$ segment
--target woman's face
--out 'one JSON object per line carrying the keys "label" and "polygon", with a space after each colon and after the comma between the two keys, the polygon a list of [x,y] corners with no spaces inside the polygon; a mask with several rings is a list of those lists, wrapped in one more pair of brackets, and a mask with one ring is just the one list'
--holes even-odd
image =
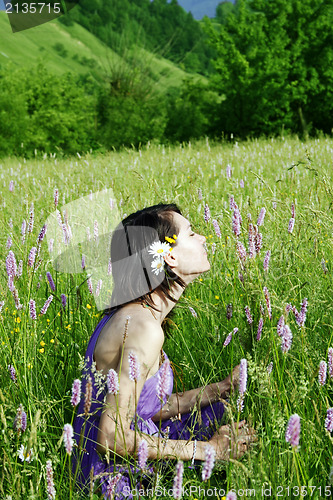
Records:
{"label": "woman's face", "polygon": [[175,224],[179,228],[179,232],[176,245],[171,252],[171,256],[165,258],[167,262],[175,273],[184,279],[185,282],[189,282],[202,273],[209,270],[210,266],[204,246],[207,237],[198,234],[192,229],[190,221],[178,213],[174,212],[173,215]]}

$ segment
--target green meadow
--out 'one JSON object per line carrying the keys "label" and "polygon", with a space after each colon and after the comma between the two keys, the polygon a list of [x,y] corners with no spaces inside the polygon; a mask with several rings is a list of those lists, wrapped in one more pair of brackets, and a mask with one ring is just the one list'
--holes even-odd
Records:
{"label": "green meadow", "polygon": [[[0,499],[43,499],[47,498],[46,461],[52,461],[56,498],[63,500],[85,498],[72,488],[70,457],[65,450],[62,436],[64,424],[73,422],[75,411],[70,402],[73,380],[81,377],[80,364],[90,337],[102,314],[88,290],[85,273],[68,275],[52,268],[46,236],[41,243],[39,255],[31,267],[28,263],[30,253],[48,216],[55,211],[54,190],[59,189],[59,209],[61,213],[65,204],[92,193],[111,188],[122,218],[136,210],[161,202],[174,202],[190,220],[195,231],[206,236],[210,269],[187,288],[163,326],[167,334],[164,349],[174,364],[178,391],[222,380],[243,359],[247,359],[248,377],[243,411],[237,409],[238,392],[231,394],[227,414],[228,422],[244,419],[257,430],[258,440],[242,458],[216,463],[211,477],[205,484],[201,478],[201,465],[195,470],[184,468],[184,499],[221,498],[232,489],[241,497],[302,498],[328,498],[333,490],[332,438],[325,426],[327,410],[332,407],[333,368],[329,370],[328,349],[333,346],[332,239],[333,226],[331,209],[333,201],[332,164],[333,139],[323,137],[303,142],[296,138],[280,138],[216,144],[204,140],[171,148],[149,144],[138,151],[131,149],[104,154],[79,155],[66,159],[51,155],[37,156],[32,160],[13,158],[1,161],[0,190],[1,257],[0,302],[0,371],[1,375],[0,402],[1,434]],[[257,230],[262,234],[262,245],[252,258],[240,259],[232,223],[231,195],[237,204],[242,218],[239,240],[248,251],[248,224],[256,225],[261,208],[267,209],[264,220]],[[10,251],[14,253],[18,267],[22,260],[22,274],[13,281],[22,308],[9,289],[6,260]],[[285,438],[288,421],[292,414],[299,414],[301,425],[299,445],[293,447]],[[290,348],[283,352],[276,326],[282,315],[292,334]],[[176,463],[170,459],[159,480],[159,485],[171,491]],[[15,416],[21,404],[27,415],[27,428],[20,432],[14,427]],[[292,309],[288,312],[288,303],[299,311],[305,298],[308,302],[305,321],[300,326]],[[320,361],[327,361],[327,379],[318,377]],[[37,319],[31,319],[29,300],[35,300]],[[239,328],[227,346],[222,345],[233,328]],[[39,312],[51,294],[53,299],[44,315]],[[263,262],[267,251],[271,251],[268,269],[264,270]],[[96,485],[89,498],[103,498]],[[46,272],[51,273],[56,287],[52,292]],[[250,308],[252,323],[247,320],[245,306]],[[43,29],[56,30],[56,24],[50,22]],[[213,219],[219,224],[221,236],[214,230]],[[66,307],[61,304],[61,293],[67,295]],[[265,295],[264,287],[268,289],[271,315]],[[11,377],[8,365],[14,367],[16,380]],[[23,219],[27,227],[24,242],[22,235]],[[258,326],[263,321],[261,337],[257,340]],[[293,231],[287,231],[294,211]],[[211,214],[207,221],[204,215],[208,205]],[[33,44],[34,29],[28,31]],[[149,498],[161,498],[156,491]],[[34,223],[29,225],[33,209]]]}

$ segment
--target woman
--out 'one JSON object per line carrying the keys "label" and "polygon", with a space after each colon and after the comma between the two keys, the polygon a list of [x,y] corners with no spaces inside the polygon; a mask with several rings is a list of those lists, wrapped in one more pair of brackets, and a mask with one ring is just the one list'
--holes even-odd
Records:
{"label": "woman", "polygon": [[[163,350],[164,333],[161,325],[181,296],[185,288],[196,278],[211,268],[204,246],[206,238],[194,232],[189,222],[175,204],[159,204],[139,211],[125,218],[114,233],[111,242],[111,256],[114,285],[110,308],[96,328],[88,344],[82,390],[89,397],[81,400],[74,426],[74,430],[78,446],[73,471],[80,486],[92,486],[91,478],[98,476],[103,479],[102,486],[103,494],[107,495],[115,481],[119,499],[127,487],[126,498],[133,485],[120,465],[126,455],[137,456],[139,444],[143,438],[148,443],[148,459],[172,458],[194,462],[204,460],[207,442],[216,450],[216,459],[228,460],[231,449],[233,457],[240,457],[254,438],[254,431],[245,428],[244,422],[231,426],[220,426],[225,408],[221,401],[238,385],[239,367],[235,368],[226,380],[179,394],[172,393],[173,375],[169,360]],[[117,379],[113,378],[114,389],[109,392],[99,383],[101,377],[96,376],[96,369],[105,376],[109,373],[114,377],[119,376],[119,391],[117,385]],[[92,402],[88,409],[90,391]],[[131,468],[134,476],[138,470]],[[192,411],[197,407],[199,412]]]}

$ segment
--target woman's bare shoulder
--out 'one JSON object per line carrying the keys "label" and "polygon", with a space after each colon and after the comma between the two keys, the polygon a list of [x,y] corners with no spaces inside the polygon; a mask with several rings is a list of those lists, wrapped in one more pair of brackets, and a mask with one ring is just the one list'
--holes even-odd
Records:
{"label": "woman's bare shoulder", "polygon": [[164,339],[164,334],[159,322],[154,319],[149,311],[142,308],[136,307],[129,305],[118,310],[110,319],[102,329],[96,343],[94,353],[97,369],[101,370],[116,369],[120,358],[125,332],[126,330],[126,336],[125,345],[127,349],[141,350],[150,344],[157,349],[158,346],[162,347]]}

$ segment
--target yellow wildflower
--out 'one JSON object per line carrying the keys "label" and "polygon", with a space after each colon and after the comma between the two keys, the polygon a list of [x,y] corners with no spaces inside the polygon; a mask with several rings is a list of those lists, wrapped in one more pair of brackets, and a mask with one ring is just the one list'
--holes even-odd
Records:
{"label": "yellow wildflower", "polygon": [[89,304],[86,305],[87,309],[91,309],[91,305]]}
{"label": "yellow wildflower", "polygon": [[44,347],[46,345],[44,341],[42,340],[40,343],[41,346]]}
{"label": "yellow wildflower", "polygon": [[44,353],[44,348],[42,348],[40,349],[39,350],[40,353]]}
{"label": "yellow wildflower", "polygon": [[52,338],[50,341],[50,343],[54,344],[52,343],[54,343],[54,339]]}

